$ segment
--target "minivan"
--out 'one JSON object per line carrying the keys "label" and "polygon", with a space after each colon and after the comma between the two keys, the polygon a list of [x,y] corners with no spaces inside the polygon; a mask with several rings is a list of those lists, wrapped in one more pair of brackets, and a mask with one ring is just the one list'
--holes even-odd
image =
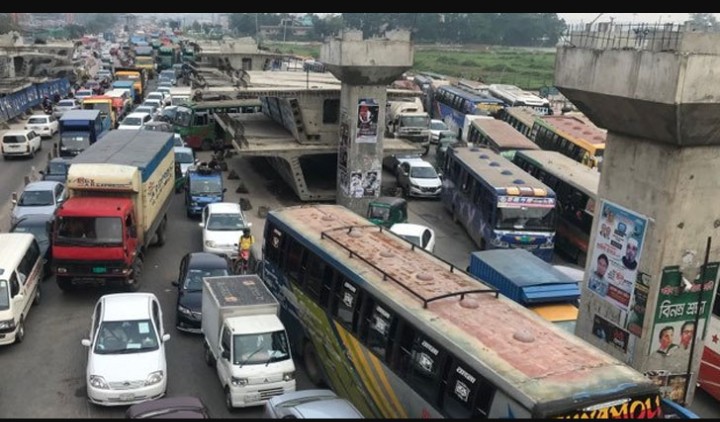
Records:
{"label": "minivan", "polygon": [[43,278],[43,268],[44,260],[37,242],[33,234],[29,233],[0,233],[0,345],[5,345],[22,342],[25,334],[24,324],[30,307],[40,302],[40,282]]}
{"label": "minivan", "polygon": [[41,150],[42,146],[41,142],[41,138],[34,130],[9,130],[4,133],[1,146],[3,158],[6,159],[12,156],[28,156],[32,158],[34,157],[36,152]]}

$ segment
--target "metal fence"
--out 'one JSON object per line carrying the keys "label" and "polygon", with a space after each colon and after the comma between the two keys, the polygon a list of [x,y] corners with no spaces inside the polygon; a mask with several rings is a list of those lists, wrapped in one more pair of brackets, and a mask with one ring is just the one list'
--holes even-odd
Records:
{"label": "metal fence", "polygon": [[560,46],[566,46],[599,49],[628,49],[654,51],[677,51],[683,31],[715,31],[711,28],[702,28],[685,24],[668,23],[664,24],[614,24],[609,22],[592,24],[569,26],[560,39]]}
{"label": "metal fence", "polygon": [[37,82],[25,87],[19,87],[13,92],[9,92],[4,94],[0,94],[0,122],[7,121],[18,117],[30,109],[40,104],[44,96],[47,95],[52,98],[53,94],[58,94],[62,97],[66,96],[70,90],[70,85],[67,78],[60,78],[41,82]]}

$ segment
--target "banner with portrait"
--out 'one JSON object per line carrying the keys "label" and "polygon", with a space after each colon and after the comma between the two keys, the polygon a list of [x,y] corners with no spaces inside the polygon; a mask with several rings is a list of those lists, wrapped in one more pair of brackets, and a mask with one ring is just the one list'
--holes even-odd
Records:
{"label": "banner with portrait", "polygon": [[356,136],[356,142],[361,143],[376,143],[378,138],[378,128],[379,106],[376,100],[371,98],[358,99],[357,129]]}
{"label": "banner with portrait", "polygon": [[629,310],[638,271],[638,264],[641,258],[648,218],[603,199],[595,218],[599,219],[593,252],[590,264],[590,274],[588,278],[588,288],[608,302],[625,312]]}

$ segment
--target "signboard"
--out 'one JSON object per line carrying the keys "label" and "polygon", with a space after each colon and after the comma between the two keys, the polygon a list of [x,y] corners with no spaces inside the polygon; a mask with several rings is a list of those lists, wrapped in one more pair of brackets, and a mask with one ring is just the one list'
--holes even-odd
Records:
{"label": "signboard", "polygon": [[601,297],[624,312],[628,312],[630,305],[638,270],[637,269],[641,256],[647,224],[647,218],[613,203],[603,200],[595,218],[599,218],[593,251],[593,255],[590,262],[591,270],[588,280],[588,288]]}
{"label": "signboard", "polygon": [[660,418],[662,414],[661,403],[661,398],[657,395],[647,395],[634,398],[623,398],[586,407],[567,414],[560,415],[554,417],[565,419],[653,419]]}
{"label": "signboard", "polygon": [[378,136],[378,125],[379,107],[377,101],[371,98],[358,100],[357,130],[356,137],[356,142],[361,143],[376,143]]}

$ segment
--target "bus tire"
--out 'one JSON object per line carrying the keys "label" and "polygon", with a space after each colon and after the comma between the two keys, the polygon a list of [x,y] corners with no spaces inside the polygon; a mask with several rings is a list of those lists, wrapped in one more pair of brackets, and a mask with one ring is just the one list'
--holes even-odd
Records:
{"label": "bus tire", "polygon": [[208,151],[212,149],[213,145],[213,141],[210,139],[204,139],[201,143],[201,150],[204,151]]}
{"label": "bus tire", "polygon": [[321,386],[324,384],[322,374],[319,366],[317,361],[317,357],[315,349],[311,341],[306,339],[303,346],[303,361],[305,368],[307,374],[309,379],[313,384],[317,386]]}

